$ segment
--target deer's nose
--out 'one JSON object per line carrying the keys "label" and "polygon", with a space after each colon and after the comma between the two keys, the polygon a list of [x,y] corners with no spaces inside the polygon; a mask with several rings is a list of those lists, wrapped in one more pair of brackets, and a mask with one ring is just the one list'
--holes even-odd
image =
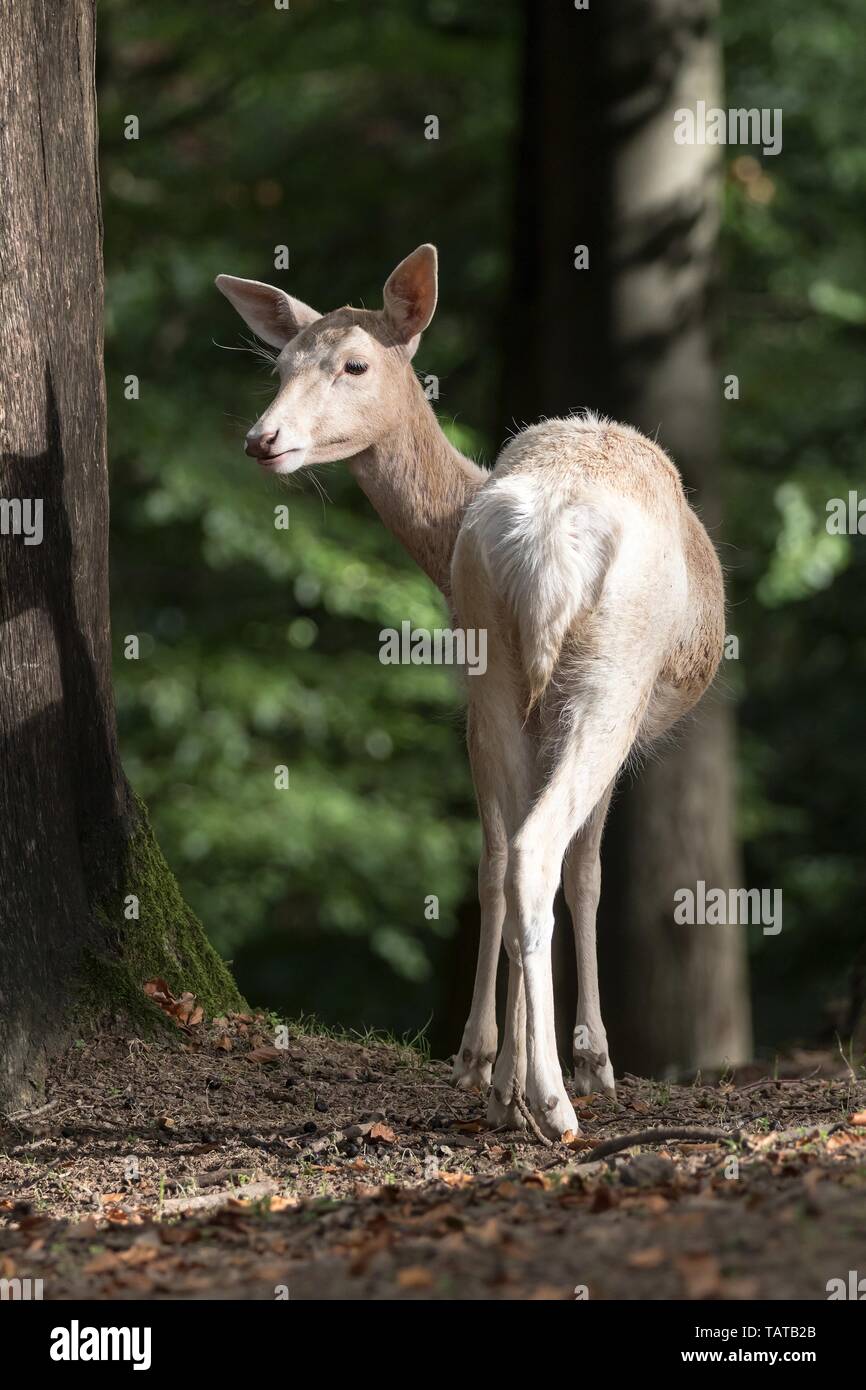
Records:
{"label": "deer's nose", "polygon": [[260,432],[253,429],[247,434],[245,444],[245,451],[250,457],[265,458],[278,452],[276,445],[279,434],[279,429],[268,432]]}

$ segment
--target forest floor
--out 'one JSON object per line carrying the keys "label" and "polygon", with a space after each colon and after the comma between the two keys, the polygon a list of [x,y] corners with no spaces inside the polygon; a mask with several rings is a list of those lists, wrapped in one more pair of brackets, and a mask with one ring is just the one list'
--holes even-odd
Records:
{"label": "forest floor", "polygon": [[[55,1067],[42,1110],[0,1120],[0,1277],[42,1279],[45,1299],[695,1299],[826,1299],[828,1281],[866,1268],[866,1089],[837,1054],[793,1058],[769,1075],[758,1065],[683,1087],[625,1077],[614,1100],[598,1095],[576,1099],[581,1136],[551,1148],[524,1134],[489,1129],[481,1096],[451,1089],[447,1064],[429,1060],[413,1047],[289,1030],[287,1047],[274,1047],[274,1020],[251,1014],[206,1023],[183,1001],[161,1000],[178,1020],[182,1045],[107,1036],[73,1045]],[[728,1137],[646,1144],[604,1158],[587,1157],[600,1142],[647,1130],[684,1126],[717,1131]]]}

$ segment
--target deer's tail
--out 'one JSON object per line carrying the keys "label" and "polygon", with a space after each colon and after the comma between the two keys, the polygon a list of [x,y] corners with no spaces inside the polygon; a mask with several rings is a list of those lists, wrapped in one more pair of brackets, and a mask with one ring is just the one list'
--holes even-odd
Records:
{"label": "deer's tail", "polygon": [[566,500],[555,488],[546,491],[543,480],[526,473],[512,473],[491,480],[473,503],[466,519],[477,539],[495,593],[504,600],[515,617],[530,694],[528,709],[533,707],[551,681],[567,632],[580,626],[597,605],[619,542],[620,526],[616,519],[591,500]]}

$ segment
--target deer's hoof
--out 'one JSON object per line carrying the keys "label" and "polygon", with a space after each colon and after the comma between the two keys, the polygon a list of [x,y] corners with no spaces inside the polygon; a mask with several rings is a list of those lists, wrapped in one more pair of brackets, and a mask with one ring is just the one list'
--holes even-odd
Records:
{"label": "deer's hoof", "polygon": [[490,1087],[493,1063],[495,1059],[495,1050],[490,1050],[483,1047],[475,1048],[465,1045],[455,1057],[452,1075],[452,1084],[459,1089],[468,1091],[475,1090],[483,1091]]}
{"label": "deer's hoof", "polygon": [[494,1087],[490,1092],[487,1109],[487,1119],[489,1124],[496,1128],[522,1130],[526,1128],[524,1118],[514,1103],[505,1103]]}
{"label": "deer's hoof", "polygon": [[587,1095],[597,1092],[603,1093],[611,1098],[615,1098],[615,1083],[612,1065],[606,1051],[594,1052],[588,1049],[575,1047],[573,1052],[575,1089],[578,1095]]}
{"label": "deer's hoof", "polygon": [[550,1140],[559,1141],[565,1133],[570,1132],[576,1136],[579,1132],[579,1126],[574,1108],[563,1089],[562,1095],[552,1094],[542,1100],[530,1101],[530,1107],[533,1117],[542,1133]]}

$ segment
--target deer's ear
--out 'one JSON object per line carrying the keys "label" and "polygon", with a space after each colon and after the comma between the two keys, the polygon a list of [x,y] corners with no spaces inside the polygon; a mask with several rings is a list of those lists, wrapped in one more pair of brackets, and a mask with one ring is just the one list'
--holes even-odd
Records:
{"label": "deer's ear", "polygon": [[389,325],[400,343],[408,344],[428,326],[434,314],[437,300],[437,255],[435,247],[424,243],[402,261],[390,275],[384,287],[384,312]]}
{"label": "deer's ear", "polygon": [[319,319],[321,315],[301,301],[288,295],[284,291],[261,282],[221,274],[216,277],[215,283],[255,334],[270,345],[281,349],[307,325]]}

